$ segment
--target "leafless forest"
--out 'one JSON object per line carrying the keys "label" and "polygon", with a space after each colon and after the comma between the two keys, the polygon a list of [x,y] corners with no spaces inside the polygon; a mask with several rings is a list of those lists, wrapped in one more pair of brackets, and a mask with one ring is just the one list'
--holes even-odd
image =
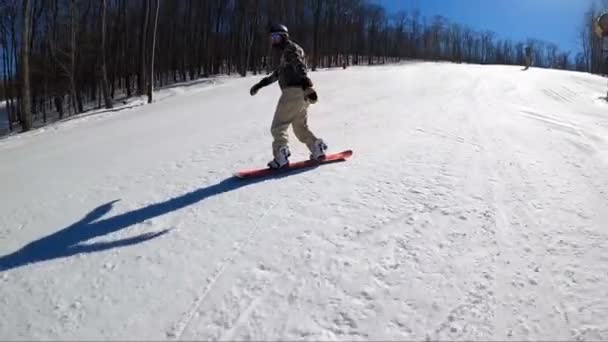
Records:
{"label": "leafless forest", "polygon": [[269,72],[274,62],[267,35],[269,23],[282,23],[288,26],[293,39],[305,49],[310,69],[390,63],[408,59],[417,59],[466,63],[523,65],[525,46],[532,47],[533,66],[604,73],[605,64],[601,54],[601,41],[593,34],[593,22],[601,6],[592,7],[580,23],[580,41],[583,51],[575,55],[562,51],[554,44],[533,38],[534,31],[526,41],[503,40],[491,31],[477,31],[439,16],[429,18],[416,11],[389,13],[377,4],[364,0],[0,0],[0,102],[5,100],[9,130],[20,132],[95,108],[110,108],[119,101],[136,96],[146,96],[152,101],[152,89],[180,82],[220,75],[263,74]]}

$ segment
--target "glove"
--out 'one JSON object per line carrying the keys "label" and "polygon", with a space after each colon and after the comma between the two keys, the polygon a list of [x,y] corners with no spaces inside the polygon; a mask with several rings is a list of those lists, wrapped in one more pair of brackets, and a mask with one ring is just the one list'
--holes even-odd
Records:
{"label": "glove", "polygon": [[256,95],[259,89],[260,89],[260,85],[259,84],[255,84],[250,90],[250,95],[252,96]]}
{"label": "glove", "polygon": [[312,104],[317,103],[318,99],[318,97],[316,91],[312,88],[306,88],[304,92],[305,98],[308,102]]}

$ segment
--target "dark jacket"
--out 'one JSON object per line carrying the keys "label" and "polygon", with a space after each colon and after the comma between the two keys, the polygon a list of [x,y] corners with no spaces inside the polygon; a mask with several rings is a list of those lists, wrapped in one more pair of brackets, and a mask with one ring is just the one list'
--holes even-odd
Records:
{"label": "dark jacket", "polygon": [[304,50],[296,43],[290,40],[287,40],[281,54],[280,61],[278,67],[274,70],[272,74],[266,77],[260,81],[259,86],[263,87],[278,81],[281,89],[288,87],[299,87],[303,89],[309,88],[313,86],[312,82],[307,75],[307,68]]}

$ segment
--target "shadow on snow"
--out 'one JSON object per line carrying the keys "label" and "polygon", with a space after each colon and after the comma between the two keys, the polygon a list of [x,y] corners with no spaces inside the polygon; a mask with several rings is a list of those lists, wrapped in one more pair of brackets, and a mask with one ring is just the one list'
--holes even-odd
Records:
{"label": "shadow on snow", "polygon": [[105,219],[100,219],[109,212],[118,200],[111,201],[96,208],[79,221],[65,228],[30,243],[15,252],[0,257],[0,272],[35,263],[73,256],[78,254],[98,252],[132,245],[144,242],[166,234],[170,229],[166,229],[158,232],[149,232],[133,237],[107,242],[83,243],[88,240],[116,232],[131,226],[184,208],[214,196],[239,189],[243,187],[272,179],[277,179],[305,172],[318,166],[310,166],[310,167],[278,173],[261,178],[246,180],[234,177],[228,178],[218,183],[157,203]]}

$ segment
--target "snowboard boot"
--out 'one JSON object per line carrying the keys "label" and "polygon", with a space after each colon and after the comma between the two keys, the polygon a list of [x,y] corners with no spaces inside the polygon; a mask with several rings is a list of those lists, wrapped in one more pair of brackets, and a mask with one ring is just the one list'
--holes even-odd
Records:
{"label": "snowboard boot", "polygon": [[286,146],[283,146],[279,147],[277,156],[271,161],[267,164],[268,167],[272,169],[280,169],[285,167],[289,165],[289,161],[288,159],[291,155],[291,154],[288,147]]}
{"label": "snowboard boot", "polygon": [[313,160],[320,161],[324,159],[325,157],[325,151],[326,151],[328,147],[327,146],[322,139],[317,139],[315,142],[311,151],[310,159]]}

